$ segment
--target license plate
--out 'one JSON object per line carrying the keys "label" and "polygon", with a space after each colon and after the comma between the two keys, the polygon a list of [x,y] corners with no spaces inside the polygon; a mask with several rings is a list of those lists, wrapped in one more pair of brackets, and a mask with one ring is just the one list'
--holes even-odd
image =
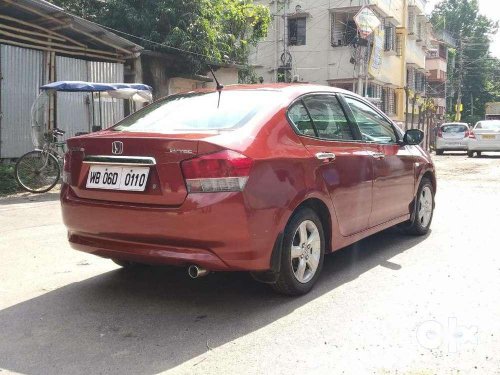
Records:
{"label": "license plate", "polygon": [[98,165],[94,165],[90,167],[86,188],[97,189],[133,191],[144,191],[147,183],[149,172],[149,167],[125,167]]}
{"label": "license plate", "polygon": [[482,139],[487,139],[492,140],[490,139],[494,139],[497,137],[494,135],[482,135]]}

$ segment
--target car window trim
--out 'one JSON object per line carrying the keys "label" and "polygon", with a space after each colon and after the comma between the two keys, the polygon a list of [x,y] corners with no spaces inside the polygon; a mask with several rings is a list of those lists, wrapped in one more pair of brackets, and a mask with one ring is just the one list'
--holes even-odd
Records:
{"label": "car window trim", "polygon": [[[296,134],[301,137],[304,137],[323,141],[332,142],[343,142],[358,143],[363,142],[361,135],[357,126],[348,115],[340,98],[341,95],[338,93],[326,91],[327,92],[320,91],[303,94],[294,99],[289,105],[286,111],[286,116],[287,120]],[[319,137],[318,133],[308,109],[304,102],[304,98],[311,96],[316,96],[318,95],[324,95],[336,97],[345,116],[348,124],[353,136],[353,140],[337,139],[328,139]],[[298,102],[302,102],[301,103],[305,108],[308,114],[310,120],[313,125],[313,129],[315,132],[316,136],[310,136],[300,133],[290,118],[289,113],[290,109]]]}
{"label": "car window trim", "polygon": [[359,99],[363,99],[352,95],[341,93],[343,94],[339,94],[343,99],[345,104],[349,110],[357,127],[360,134],[361,134],[361,131],[353,113],[348,104],[346,100],[345,102],[345,97],[352,99],[367,105],[378,114],[385,120],[387,121],[390,126],[396,137],[396,143],[386,143],[374,141],[368,141],[361,139],[363,143],[371,144],[390,145],[402,145],[402,138],[400,133],[397,129],[392,120],[384,113],[378,108],[368,101]]}

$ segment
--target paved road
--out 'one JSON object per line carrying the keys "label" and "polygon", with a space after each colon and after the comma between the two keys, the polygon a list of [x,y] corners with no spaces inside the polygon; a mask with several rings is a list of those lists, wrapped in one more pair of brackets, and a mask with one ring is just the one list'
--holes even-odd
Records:
{"label": "paved road", "polygon": [[163,268],[147,268],[132,272],[123,271],[108,261],[69,250],[61,221],[56,194],[48,194],[32,202],[23,197],[0,201],[0,368],[8,372],[37,374],[154,373],[169,371],[174,374],[239,373],[258,374],[333,373],[418,374],[449,373],[500,374],[500,248],[498,240],[500,231],[500,158],[467,159],[464,155],[436,157],[440,176],[437,208],[431,232],[426,238],[414,238],[387,231],[327,257],[323,274],[316,288],[309,295],[294,299],[274,295],[266,286],[254,283],[246,274],[213,274],[201,280],[188,280],[184,272]]}

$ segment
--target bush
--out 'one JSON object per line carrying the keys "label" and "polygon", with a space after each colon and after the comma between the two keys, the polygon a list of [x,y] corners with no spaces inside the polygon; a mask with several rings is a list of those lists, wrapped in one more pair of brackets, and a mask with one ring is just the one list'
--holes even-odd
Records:
{"label": "bush", "polygon": [[5,195],[12,194],[18,192],[20,189],[15,179],[14,174],[14,164],[0,164],[0,196]]}

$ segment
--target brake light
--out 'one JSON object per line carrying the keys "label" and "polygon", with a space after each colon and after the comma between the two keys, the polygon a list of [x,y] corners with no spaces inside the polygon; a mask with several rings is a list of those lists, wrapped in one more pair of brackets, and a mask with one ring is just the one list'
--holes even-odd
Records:
{"label": "brake light", "polygon": [[227,192],[242,191],[247,183],[253,160],[243,155],[233,151],[226,150],[217,153],[205,155],[200,157],[183,161],[181,165],[183,173],[189,193]]}
{"label": "brake light", "polygon": [[476,136],[474,132],[472,131],[470,131],[468,137],[474,139],[476,139]]}
{"label": "brake light", "polygon": [[470,134],[469,130],[466,130],[464,136],[464,138],[468,138]]}
{"label": "brake light", "polygon": [[439,129],[437,135],[440,139],[441,137],[442,139],[443,135],[442,129]]}

